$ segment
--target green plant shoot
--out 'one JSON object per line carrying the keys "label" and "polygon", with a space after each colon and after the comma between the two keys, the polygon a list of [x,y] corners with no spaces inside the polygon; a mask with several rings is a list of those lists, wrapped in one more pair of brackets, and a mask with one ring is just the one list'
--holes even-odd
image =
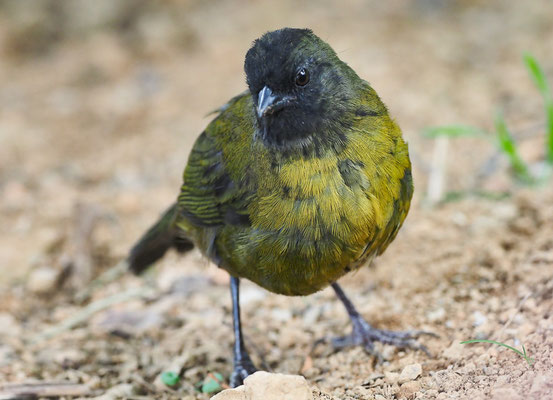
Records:
{"label": "green plant shoot", "polygon": [[[502,115],[498,114],[496,118],[495,125],[498,139],[497,143],[500,150],[507,156],[516,177],[526,183],[531,183],[533,180],[530,175],[526,164],[519,155],[516,144],[512,136],[507,127]],[[426,137],[435,138],[441,136],[445,136],[453,138],[460,137],[480,137],[493,140],[493,136],[478,128],[468,125],[447,125],[428,128],[422,132]]]}
{"label": "green plant shoot", "polygon": [[528,170],[528,168],[526,164],[520,156],[512,135],[508,129],[502,114],[498,113],[496,117],[495,124],[498,140],[499,147],[508,158],[515,174],[519,179],[527,183],[533,182]]}
{"label": "green plant shoot", "polygon": [[468,125],[448,125],[426,128],[423,132],[424,136],[431,138],[435,138],[439,136],[458,137],[472,137],[476,136],[480,137],[485,136],[489,136],[488,134],[479,128]]}
{"label": "green plant shoot", "polygon": [[551,90],[544,73],[543,70],[533,55],[526,53],[523,56],[524,62],[528,70],[530,75],[541,94],[544,100],[547,123],[546,131],[547,133],[547,145],[546,158],[549,164],[553,164],[553,96]]}
{"label": "green plant shoot", "polygon": [[504,343],[499,342],[491,340],[481,339],[472,339],[474,340],[469,340],[460,342],[460,344],[483,343],[488,343],[495,344],[500,346],[505,347],[513,351],[523,357],[530,367],[534,363],[534,359],[528,356],[528,355],[524,346],[523,344],[522,347],[523,351],[522,352],[519,350],[515,348]]}

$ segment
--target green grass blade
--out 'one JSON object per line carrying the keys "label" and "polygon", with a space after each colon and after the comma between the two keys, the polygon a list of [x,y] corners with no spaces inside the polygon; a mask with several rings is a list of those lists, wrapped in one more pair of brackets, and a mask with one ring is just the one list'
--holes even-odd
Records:
{"label": "green grass blade", "polygon": [[495,344],[500,346],[505,347],[515,352],[521,356],[524,357],[524,353],[519,350],[515,348],[504,343],[499,342],[491,340],[483,339],[472,339],[474,340],[469,340],[460,342],[460,344],[481,343],[488,343]]}
{"label": "green grass blade", "polygon": [[486,132],[478,128],[468,125],[446,125],[442,126],[439,126],[427,128],[423,131],[423,135],[430,138],[435,138],[440,136],[455,137],[478,136],[487,136]]}
{"label": "green grass blade", "polygon": [[527,52],[523,54],[523,59],[527,69],[528,69],[530,75],[538,89],[544,97],[550,94],[550,90],[544,73],[541,67],[533,55]]}
{"label": "green grass blade", "polygon": [[519,155],[517,147],[512,135],[511,134],[508,129],[502,114],[498,112],[495,122],[495,126],[497,134],[499,148],[508,158],[515,174],[519,179],[527,183],[533,182],[532,180],[526,164]]}
{"label": "green grass blade", "polygon": [[553,165],[553,96],[545,75],[541,67],[533,55],[526,53],[523,56],[524,62],[531,77],[542,96],[543,97],[547,121],[547,153],[546,158],[549,163]]}
{"label": "green grass blade", "polygon": [[519,350],[515,348],[504,343],[491,340],[483,339],[472,339],[474,340],[469,340],[460,342],[460,344],[483,343],[488,343],[498,345],[509,349],[513,351],[525,359],[525,360],[530,366],[532,365],[534,361],[532,358],[528,357],[524,345],[522,345],[522,346],[524,353]]}
{"label": "green grass blade", "polygon": [[522,344],[523,351],[524,355],[524,358],[530,366],[534,363],[534,359],[528,356],[524,345]]}
{"label": "green grass blade", "polygon": [[553,165],[553,100],[550,100],[546,102],[547,128],[547,139],[548,137],[547,146],[547,160],[549,164]]}

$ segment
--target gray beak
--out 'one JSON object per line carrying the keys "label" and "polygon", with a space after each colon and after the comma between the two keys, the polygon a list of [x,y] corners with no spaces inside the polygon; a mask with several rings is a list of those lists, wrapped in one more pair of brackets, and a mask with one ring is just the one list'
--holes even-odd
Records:
{"label": "gray beak", "polygon": [[273,112],[273,107],[278,101],[278,97],[274,95],[271,89],[267,85],[259,92],[258,97],[257,114],[259,118],[261,118]]}

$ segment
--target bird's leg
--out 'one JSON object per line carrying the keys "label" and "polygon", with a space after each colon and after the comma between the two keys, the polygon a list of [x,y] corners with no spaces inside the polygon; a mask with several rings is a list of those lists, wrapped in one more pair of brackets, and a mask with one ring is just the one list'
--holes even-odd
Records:
{"label": "bird's leg", "polygon": [[234,349],[234,368],[230,378],[230,387],[236,387],[242,385],[245,378],[257,370],[250,358],[250,357],[244,345],[240,318],[239,293],[239,278],[231,277],[230,285],[233,310],[233,327],[235,338]]}
{"label": "bird's leg", "polygon": [[330,284],[338,297],[344,305],[351,320],[353,328],[352,333],[349,335],[332,339],[332,344],[335,349],[341,349],[345,347],[356,346],[363,346],[366,351],[377,356],[380,361],[381,357],[374,349],[374,342],[378,341],[382,343],[389,344],[401,348],[408,348],[421,350],[430,356],[430,354],[425,346],[418,343],[415,339],[422,334],[435,335],[431,333],[423,331],[391,331],[375,329],[361,316],[352,303],[346,296],[341,287],[336,283]]}

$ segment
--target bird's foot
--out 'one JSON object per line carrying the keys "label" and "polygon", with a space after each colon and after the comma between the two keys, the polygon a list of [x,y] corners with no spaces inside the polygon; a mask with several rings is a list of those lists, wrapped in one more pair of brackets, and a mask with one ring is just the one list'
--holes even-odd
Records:
{"label": "bird's foot", "polygon": [[230,386],[233,388],[242,385],[245,378],[257,371],[257,369],[251,360],[248,356],[239,361],[234,363],[234,369],[230,377]]}
{"label": "bird's foot", "polygon": [[362,346],[369,353],[376,356],[378,361],[382,361],[382,356],[375,350],[374,343],[377,341],[385,344],[389,344],[399,348],[408,348],[422,351],[430,357],[431,355],[425,346],[417,342],[417,338],[422,335],[438,336],[430,332],[413,330],[407,331],[392,331],[375,329],[361,317],[359,316],[352,318],[353,329],[351,334],[345,336],[333,338],[331,342],[335,350],[339,350],[347,347],[358,346]]}

